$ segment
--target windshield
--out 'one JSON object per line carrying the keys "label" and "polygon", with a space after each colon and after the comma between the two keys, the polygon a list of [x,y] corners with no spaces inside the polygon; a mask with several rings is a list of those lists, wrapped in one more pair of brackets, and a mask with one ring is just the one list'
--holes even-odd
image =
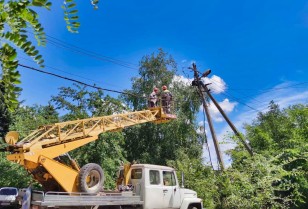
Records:
{"label": "windshield", "polygon": [[0,195],[15,195],[13,196],[17,195],[17,189],[15,188],[4,188],[0,189]]}

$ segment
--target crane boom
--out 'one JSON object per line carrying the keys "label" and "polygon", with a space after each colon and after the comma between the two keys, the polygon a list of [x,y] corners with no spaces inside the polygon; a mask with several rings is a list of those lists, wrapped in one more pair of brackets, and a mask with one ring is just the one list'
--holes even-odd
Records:
{"label": "crane boom", "polygon": [[71,162],[71,165],[67,165],[60,160],[56,158],[88,143],[98,139],[99,134],[106,132],[112,132],[122,130],[123,128],[149,122],[160,123],[165,123],[176,117],[173,115],[165,114],[160,106],[146,110],[117,114],[107,116],[97,117],[57,123],[40,127],[31,133],[20,141],[16,143],[16,140],[8,139],[7,141],[12,143],[5,149],[12,153],[7,156],[7,159],[23,166],[27,171],[33,175],[35,179],[41,183],[48,190],[55,190],[55,188],[50,188],[50,186],[59,185],[57,186],[68,192],[77,192],[79,167],[75,162]]}

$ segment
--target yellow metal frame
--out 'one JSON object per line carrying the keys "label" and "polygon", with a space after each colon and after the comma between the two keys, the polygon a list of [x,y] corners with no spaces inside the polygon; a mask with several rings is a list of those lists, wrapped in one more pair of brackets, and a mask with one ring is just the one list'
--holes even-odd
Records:
{"label": "yellow metal frame", "polygon": [[[117,131],[127,127],[148,122],[160,123],[164,123],[176,118],[174,115],[170,115],[164,114],[161,107],[155,107],[148,110],[139,111],[100,117],[96,117],[85,119],[70,121],[44,126],[34,131],[26,137],[14,145],[9,146],[8,150],[12,152],[7,157],[8,160],[18,163],[26,168],[29,172],[33,174],[34,178],[41,183],[44,183],[41,181],[48,181],[50,177],[55,180],[66,192],[77,192],[78,180],[78,172],[79,170],[77,166],[68,166],[56,160],[55,158],[68,152],[98,139],[98,135],[105,132]],[[37,170],[45,172],[38,176],[38,174]],[[42,166],[45,169],[37,169]]]}

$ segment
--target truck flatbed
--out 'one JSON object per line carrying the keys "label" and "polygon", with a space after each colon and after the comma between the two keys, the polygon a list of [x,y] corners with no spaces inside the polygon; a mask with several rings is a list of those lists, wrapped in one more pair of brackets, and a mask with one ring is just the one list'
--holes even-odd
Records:
{"label": "truck flatbed", "polygon": [[55,192],[47,192],[45,193],[41,191],[32,191],[32,199],[31,204],[34,205],[39,206],[39,208],[56,208],[68,206],[72,207],[85,206],[115,206],[134,205],[138,206],[143,204],[143,201],[141,201],[140,196],[135,195],[131,192],[102,192],[97,194],[79,193]]}

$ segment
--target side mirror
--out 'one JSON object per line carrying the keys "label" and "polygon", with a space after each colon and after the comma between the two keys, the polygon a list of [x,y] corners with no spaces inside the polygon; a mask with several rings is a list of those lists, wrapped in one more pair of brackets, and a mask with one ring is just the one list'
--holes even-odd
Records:
{"label": "side mirror", "polygon": [[181,187],[184,188],[184,172],[182,170],[181,175]]}

